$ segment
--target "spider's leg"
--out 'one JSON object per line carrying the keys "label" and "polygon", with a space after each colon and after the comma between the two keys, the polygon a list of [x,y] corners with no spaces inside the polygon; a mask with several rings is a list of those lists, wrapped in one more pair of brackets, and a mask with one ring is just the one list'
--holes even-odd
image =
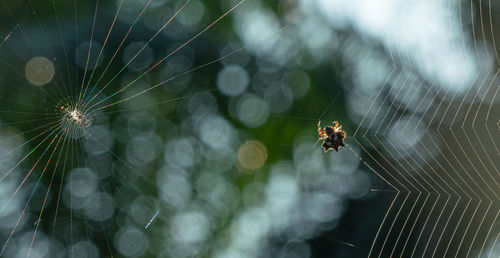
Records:
{"label": "spider's leg", "polygon": [[321,121],[319,121],[318,124],[318,134],[322,137],[327,137],[326,131],[325,133],[323,130],[322,130],[320,125]]}

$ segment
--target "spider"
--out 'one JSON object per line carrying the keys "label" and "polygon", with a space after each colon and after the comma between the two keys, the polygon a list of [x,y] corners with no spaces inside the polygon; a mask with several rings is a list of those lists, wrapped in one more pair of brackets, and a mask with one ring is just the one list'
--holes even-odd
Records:
{"label": "spider", "polygon": [[321,126],[321,121],[319,121],[318,124],[318,133],[320,137],[317,141],[323,141],[322,146],[324,149],[325,154],[326,152],[331,149],[335,149],[338,153],[339,148],[344,147],[344,140],[346,136],[346,131],[342,130],[342,126],[336,121],[333,122],[334,126],[326,126],[322,131]]}

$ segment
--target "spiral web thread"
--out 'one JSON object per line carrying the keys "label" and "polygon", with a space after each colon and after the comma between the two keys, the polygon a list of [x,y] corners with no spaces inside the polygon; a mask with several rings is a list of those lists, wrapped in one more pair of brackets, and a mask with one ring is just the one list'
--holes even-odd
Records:
{"label": "spiral web thread", "polygon": [[[494,35],[498,29],[493,20],[495,13],[490,1],[479,1],[479,4],[470,1],[470,12],[463,12],[465,3],[459,3],[460,22],[471,22],[473,47],[477,61],[483,57],[478,49],[485,47],[487,57],[492,57],[495,61],[493,68],[487,71],[478,71],[472,84],[463,94],[443,90],[437,82],[411,76],[412,72],[418,73],[411,61],[410,54],[386,48],[392,62],[392,69],[356,129],[347,140],[349,149],[378,177],[383,180],[389,189],[371,189],[390,199],[387,210],[380,222],[377,232],[371,232],[373,239],[371,246],[363,248],[369,257],[434,257],[454,256],[459,257],[494,257],[498,255],[500,227],[498,219],[500,208],[500,177],[499,168],[500,164],[498,115],[496,102],[500,86],[498,79],[500,61]],[[410,148],[406,148],[398,141],[393,140],[392,126],[407,113],[407,106],[393,99],[416,102],[423,111],[420,115],[412,114],[410,120],[398,129],[410,131],[406,137],[420,140]],[[419,94],[411,94],[410,87],[424,92],[423,99],[412,99]],[[462,28],[462,46],[457,46],[466,48],[465,39],[470,36]],[[359,145],[363,153],[358,155],[349,145]],[[426,128],[419,137],[417,129],[420,125]],[[442,5],[449,7],[450,13],[454,11],[445,0]],[[429,97],[433,100],[429,104],[423,100]],[[413,124],[409,123],[414,117],[418,122]],[[486,40],[491,44],[491,49],[486,46]],[[359,246],[343,242],[351,247]],[[391,87],[391,83],[400,87]],[[393,35],[386,35],[390,40]],[[390,108],[383,109],[384,104]]]}

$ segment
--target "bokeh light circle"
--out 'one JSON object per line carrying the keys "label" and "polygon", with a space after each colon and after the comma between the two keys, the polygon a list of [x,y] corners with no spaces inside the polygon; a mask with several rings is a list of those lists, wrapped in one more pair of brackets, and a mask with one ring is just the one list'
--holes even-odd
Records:
{"label": "bokeh light circle", "polygon": [[25,71],[25,75],[28,81],[32,84],[37,86],[41,86],[49,83],[52,79],[55,73],[54,65],[50,60],[45,57],[36,56],[32,58],[26,65]]}

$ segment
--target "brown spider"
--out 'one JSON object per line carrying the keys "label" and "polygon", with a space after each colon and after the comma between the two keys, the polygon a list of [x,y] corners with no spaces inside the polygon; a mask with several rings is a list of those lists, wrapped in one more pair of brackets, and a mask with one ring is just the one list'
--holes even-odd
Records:
{"label": "brown spider", "polygon": [[322,146],[324,149],[325,154],[326,152],[331,149],[335,149],[338,153],[339,148],[345,146],[344,144],[344,140],[346,136],[346,131],[342,130],[342,126],[336,121],[333,122],[335,126],[327,126],[322,130],[320,125],[321,121],[319,121],[318,124],[318,133],[320,137],[317,141],[323,141]]}

